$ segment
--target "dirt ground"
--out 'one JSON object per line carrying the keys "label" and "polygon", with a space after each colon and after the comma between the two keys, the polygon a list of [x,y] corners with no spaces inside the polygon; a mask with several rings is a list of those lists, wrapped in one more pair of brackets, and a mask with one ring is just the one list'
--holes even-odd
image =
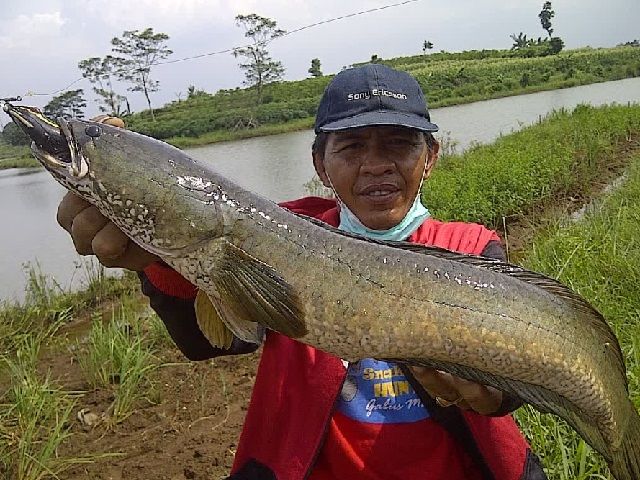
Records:
{"label": "dirt ground", "polygon": [[[150,398],[140,403],[132,415],[115,427],[109,428],[99,420],[108,409],[114,398],[105,390],[91,391],[79,398],[71,420],[71,436],[65,443],[60,453],[64,457],[78,457],[97,454],[102,457],[85,464],[73,467],[62,475],[63,479],[130,480],[205,480],[225,478],[230,470],[251,392],[260,353],[190,363],[175,349],[168,349],[161,360],[166,364],[153,374],[154,388]],[[88,390],[78,364],[70,362],[70,355],[51,355],[45,362],[50,370],[52,378],[57,378],[68,390]]]}

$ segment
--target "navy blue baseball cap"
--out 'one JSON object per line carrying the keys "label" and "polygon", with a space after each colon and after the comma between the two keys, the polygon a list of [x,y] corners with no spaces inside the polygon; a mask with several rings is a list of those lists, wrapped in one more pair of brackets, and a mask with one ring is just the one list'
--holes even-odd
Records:
{"label": "navy blue baseball cap", "polygon": [[337,74],[325,90],[317,112],[315,124],[315,134],[376,125],[402,126],[428,132],[438,132],[438,126],[431,122],[425,98],[417,81],[408,73],[395,70],[380,64],[370,64],[345,70]]}

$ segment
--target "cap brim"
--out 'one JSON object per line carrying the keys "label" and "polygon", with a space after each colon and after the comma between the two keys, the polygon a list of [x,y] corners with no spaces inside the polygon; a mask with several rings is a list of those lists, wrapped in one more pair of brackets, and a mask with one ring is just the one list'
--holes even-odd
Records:
{"label": "cap brim", "polygon": [[319,128],[318,131],[326,132],[330,132],[370,126],[398,126],[416,129],[427,132],[436,132],[440,129],[436,124],[432,123],[425,118],[418,115],[389,111],[374,111],[364,113],[326,124]]}

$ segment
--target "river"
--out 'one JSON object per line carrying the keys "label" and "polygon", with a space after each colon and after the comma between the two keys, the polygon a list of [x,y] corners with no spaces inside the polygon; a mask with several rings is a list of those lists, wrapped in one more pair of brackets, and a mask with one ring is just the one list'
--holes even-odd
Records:
{"label": "river", "polygon": [[[0,223],[2,230],[0,237],[0,300],[23,300],[26,283],[24,264],[38,262],[42,272],[52,277],[63,289],[76,288],[83,283],[83,258],[76,254],[69,236],[55,222],[55,211],[65,191],[45,171],[37,169],[12,169],[0,171]],[[487,143],[502,135],[519,129],[536,121],[553,110],[562,108],[571,109],[582,102],[594,105],[635,102],[640,98],[640,78],[616,81],[492,100],[431,110],[432,120],[440,126],[441,133],[462,150],[474,142]],[[197,159],[213,163],[220,172],[245,187],[275,201],[295,198],[305,194],[304,184],[314,177],[310,151],[313,135],[311,130],[216,144],[188,150],[189,154]]]}

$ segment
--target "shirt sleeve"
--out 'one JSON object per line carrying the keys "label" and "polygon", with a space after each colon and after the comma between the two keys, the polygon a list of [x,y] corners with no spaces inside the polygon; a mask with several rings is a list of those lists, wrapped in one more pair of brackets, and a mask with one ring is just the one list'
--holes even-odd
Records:
{"label": "shirt sleeve", "polygon": [[193,298],[181,298],[164,293],[155,286],[148,278],[145,273],[139,272],[139,276],[143,292],[150,300],[151,307],[158,315],[165,325],[169,334],[176,345],[189,360],[203,360],[220,356],[249,353],[257,350],[258,346],[252,343],[243,341],[234,337],[231,347],[228,349],[214,348],[199,329],[196,318]]}

